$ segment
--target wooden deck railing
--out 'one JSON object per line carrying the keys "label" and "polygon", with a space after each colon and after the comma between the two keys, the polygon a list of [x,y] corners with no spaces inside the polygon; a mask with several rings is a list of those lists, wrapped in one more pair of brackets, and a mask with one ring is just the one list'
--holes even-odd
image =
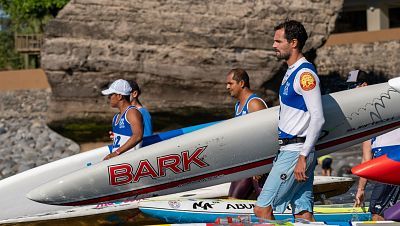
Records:
{"label": "wooden deck railing", "polygon": [[19,35],[21,34],[16,34],[15,37],[15,47],[17,52],[25,52],[35,53],[35,52],[39,53],[41,48],[43,44],[43,35],[41,34],[27,34]]}

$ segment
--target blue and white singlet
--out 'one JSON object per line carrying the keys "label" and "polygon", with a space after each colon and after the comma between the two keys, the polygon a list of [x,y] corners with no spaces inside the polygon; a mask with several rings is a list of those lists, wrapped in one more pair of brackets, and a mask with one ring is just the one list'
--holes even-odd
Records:
{"label": "blue and white singlet", "polygon": [[385,154],[389,151],[394,150],[396,149],[400,151],[400,128],[394,130],[376,137],[371,140],[371,146],[372,150],[373,158],[376,158]]}
{"label": "blue and white singlet", "polygon": [[280,106],[278,129],[279,131],[279,138],[307,137],[304,143],[289,144],[281,147],[280,150],[297,151],[301,151],[302,155],[307,156],[310,151],[312,151],[320,133],[324,121],[320,88],[320,82],[314,66],[303,57],[289,67],[282,81],[279,92]]}
{"label": "blue and white singlet", "polygon": [[[131,109],[135,109],[137,108],[133,106],[129,106],[123,113],[120,118],[118,122],[117,120],[119,115],[121,115],[119,113],[115,114],[112,123],[112,129],[114,136],[112,148],[112,152],[116,151],[117,149],[127,142],[128,139],[133,135],[131,127],[131,125],[127,119],[126,117],[126,113]],[[135,147],[135,149],[141,146],[140,145],[140,144]]]}
{"label": "blue and white singlet", "polygon": [[246,101],[242,109],[238,109],[240,108],[240,101],[236,102],[235,109],[235,117],[236,117],[248,114],[249,113],[248,106],[249,102],[254,99],[259,99],[267,108],[267,106],[263,99],[262,99],[256,94],[254,93],[250,95]]}

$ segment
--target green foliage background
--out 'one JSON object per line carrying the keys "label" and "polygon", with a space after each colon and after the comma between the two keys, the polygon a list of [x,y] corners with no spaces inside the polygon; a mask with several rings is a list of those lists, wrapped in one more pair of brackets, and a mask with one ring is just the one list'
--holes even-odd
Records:
{"label": "green foliage background", "polygon": [[23,68],[23,60],[21,56],[14,50],[14,37],[12,32],[7,30],[5,31],[1,31],[0,34],[0,70],[19,69]]}
{"label": "green foliage background", "polygon": [[0,7],[9,15],[12,22],[12,29],[17,32],[24,33],[26,32],[31,33],[43,33],[45,25],[47,24],[49,20],[55,17],[58,13],[70,0],[0,0]]}
{"label": "green foliage background", "polygon": [[[2,24],[6,23],[8,24],[8,28],[0,32],[0,70],[13,69],[18,69],[22,68],[23,63],[21,56],[14,49],[14,33],[23,34],[43,34],[46,25],[51,19],[55,18],[58,13],[70,0],[0,0],[0,8],[8,15],[7,19],[3,18]],[[6,22],[3,20],[9,20]]]}

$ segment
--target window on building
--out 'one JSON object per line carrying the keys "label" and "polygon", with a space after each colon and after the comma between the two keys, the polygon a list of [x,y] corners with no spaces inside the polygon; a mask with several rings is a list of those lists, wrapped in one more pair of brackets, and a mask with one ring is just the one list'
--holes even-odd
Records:
{"label": "window on building", "polygon": [[400,8],[389,8],[389,28],[396,28],[400,27]]}
{"label": "window on building", "polygon": [[357,31],[366,31],[367,29],[367,17],[366,12],[365,10],[362,10],[358,11],[349,11],[341,12],[338,16],[337,20],[336,21],[335,30],[332,32],[335,33],[355,32]]}

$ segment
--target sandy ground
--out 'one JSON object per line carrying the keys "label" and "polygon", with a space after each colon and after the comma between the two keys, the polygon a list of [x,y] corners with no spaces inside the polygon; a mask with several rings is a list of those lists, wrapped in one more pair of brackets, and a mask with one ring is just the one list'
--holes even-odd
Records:
{"label": "sandy ground", "polygon": [[108,145],[112,143],[112,141],[108,142],[92,142],[84,143],[80,144],[81,152],[89,151],[90,150],[101,147]]}

